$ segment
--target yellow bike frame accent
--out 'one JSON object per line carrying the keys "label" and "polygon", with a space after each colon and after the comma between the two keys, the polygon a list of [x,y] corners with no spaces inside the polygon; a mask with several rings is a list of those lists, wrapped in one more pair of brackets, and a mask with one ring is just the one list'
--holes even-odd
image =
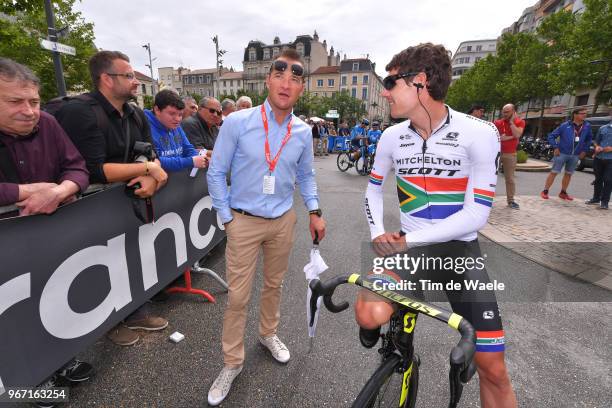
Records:
{"label": "yellow bike frame accent", "polygon": [[409,312],[405,312],[404,319],[404,332],[408,333],[412,333],[415,327],[416,323],[416,314]]}
{"label": "yellow bike frame accent", "polygon": [[408,396],[409,388],[409,382],[411,377],[413,365],[414,365],[414,361],[412,361],[410,366],[403,375],[402,390],[400,398],[399,405],[397,406],[401,407],[405,404],[407,396]]}

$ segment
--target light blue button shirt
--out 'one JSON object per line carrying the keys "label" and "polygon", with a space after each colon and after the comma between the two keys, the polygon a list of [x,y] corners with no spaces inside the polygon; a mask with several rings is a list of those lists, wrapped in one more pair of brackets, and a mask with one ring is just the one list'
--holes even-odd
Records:
{"label": "light blue button shirt", "polygon": [[[229,222],[233,218],[231,208],[240,209],[261,217],[272,218],[279,217],[293,206],[293,194],[297,183],[306,206],[311,211],[319,208],[314,169],[312,167],[313,157],[311,129],[307,124],[292,114],[288,115],[280,126],[277,122],[267,100],[264,103],[269,125],[269,139],[271,159],[275,157],[286,134],[289,121],[293,117],[291,137],[284,147],[273,174],[275,178],[275,194],[263,194],[263,186],[264,176],[269,174],[269,166],[265,157],[265,135],[260,106],[234,112],[225,119],[216,140],[207,177],[208,185],[213,204],[223,223]],[[227,187],[226,176],[231,171],[231,189]]]}

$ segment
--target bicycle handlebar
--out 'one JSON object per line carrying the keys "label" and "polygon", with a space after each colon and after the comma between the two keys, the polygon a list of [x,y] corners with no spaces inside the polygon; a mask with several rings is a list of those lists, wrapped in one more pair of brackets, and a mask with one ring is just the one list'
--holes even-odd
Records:
{"label": "bicycle handlebar", "polygon": [[450,386],[450,397],[449,408],[456,407],[461,397],[463,385],[469,381],[476,372],[476,367],[474,361],[476,335],[473,326],[464,318],[456,314],[432,306],[425,302],[417,301],[394,292],[375,289],[370,281],[364,281],[357,273],[349,276],[337,276],[323,283],[318,279],[311,280],[309,286],[312,291],[312,295],[310,301],[311,317],[309,325],[313,325],[316,311],[318,298],[322,296],[326,308],[333,313],[338,313],[347,309],[349,305],[347,301],[335,304],[332,298],[337,286],[348,283],[355,284],[397,303],[429,316],[445,323],[457,330],[462,335],[457,345],[452,348],[450,355],[450,370],[449,374]]}

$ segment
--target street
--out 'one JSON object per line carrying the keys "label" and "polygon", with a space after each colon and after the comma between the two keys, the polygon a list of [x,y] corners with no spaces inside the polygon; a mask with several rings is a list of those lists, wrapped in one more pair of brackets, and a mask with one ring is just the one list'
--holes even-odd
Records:
{"label": "street", "polygon": [[[487,268],[492,279],[504,281],[512,292],[498,296],[506,334],[506,354],[511,378],[521,407],[608,407],[612,393],[610,330],[612,311],[610,292],[547,269],[483,238],[483,250],[488,256]],[[300,196],[296,192],[295,207],[298,213],[298,234],[284,286],[279,335],[292,353],[292,360],[285,366],[278,364],[257,341],[258,303],[262,279],[256,279],[256,287],[252,294],[247,329],[245,366],[222,407],[348,407],[378,363],[377,350],[363,348],[358,341],[358,329],[351,309],[339,314],[321,313],[313,350],[309,355],[305,311],[306,284],[302,268],[307,263],[311,244],[307,224],[308,218]],[[219,285],[208,277],[195,276],[194,285],[211,291],[217,298],[217,304],[206,303],[194,296],[174,295],[166,304],[154,305],[154,310],[170,321],[169,327],[160,333],[142,333],[141,341],[132,347],[120,348],[104,338],[77,357],[93,364],[98,373],[90,381],[72,388],[70,407],[205,407],[209,387],[222,367],[221,338],[222,319],[226,298]],[[342,174],[336,167],[336,155],[314,159],[321,201],[327,224],[327,236],[319,248],[330,269],[322,277],[327,278],[339,274],[362,273],[361,247],[369,241],[369,233],[362,207],[368,177],[358,176],[353,168]],[[442,407],[448,404],[448,355],[459,338],[452,329],[422,316],[417,326],[415,344],[422,361],[417,405],[421,407]],[[394,183],[388,182],[385,187],[385,220],[388,231],[398,227],[397,197]],[[546,173],[517,173],[519,194],[536,194],[541,190]],[[577,172],[569,191],[581,199],[590,197],[592,174]],[[465,388],[460,407],[479,407],[478,380],[476,376]],[[224,276],[223,252],[220,248],[208,260],[207,265]],[[353,302],[356,292],[353,286],[346,285],[338,289],[335,299]],[[175,331],[183,333],[186,339],[176,345],[167,338]],[[499,176],[497,195],[504,195],[503,175]],[[563,302],[567,294],[585,302]],[[558,194],[558,187],[552,187],[551,196]],[[261,278],[261,265],[259,261],[257,276]]]}

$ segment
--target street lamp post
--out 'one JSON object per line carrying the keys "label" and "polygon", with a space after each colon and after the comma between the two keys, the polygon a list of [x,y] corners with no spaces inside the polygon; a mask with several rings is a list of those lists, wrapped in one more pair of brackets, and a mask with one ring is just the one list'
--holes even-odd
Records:
{"label": "street lamp post", "polygon": [[[215,45],[216,64],[217,80],[217,90],[216,97],[219,98],[220,90],[220,85],[219,81],[220,76],[220,67],[222,66],[223,60],[219,59],[228,51],[219,48],[219,39],[217,34],[211,39]],[[214,77],[213,80],[213,93],[215,93],[214,84]]]}
{"label": "street lamp post", "polygon": [[156,93],[155,81],[153,75],[153,67],[152,63],[156,58],[152,59],[151,54],[151,49],[150,42],[142,46],[144,48],[148,51],[149,60],[149,64],[144,64],[150,69],[150,73],[152,81],[152,92],[154,96]]}
{"label": "street lamp post", "polygon": [[[59,96],[66,96],[66,88],[65,81],[63,73],[63,68],[60,53],[56,51],[52,51],[56,83]],[[53,42],[57,42],[57,32],[55,26],[53,9],[51,4],[51,0],[45,0],[44,4],[45,8],[46,17],[48,30],[48,39]]]}

